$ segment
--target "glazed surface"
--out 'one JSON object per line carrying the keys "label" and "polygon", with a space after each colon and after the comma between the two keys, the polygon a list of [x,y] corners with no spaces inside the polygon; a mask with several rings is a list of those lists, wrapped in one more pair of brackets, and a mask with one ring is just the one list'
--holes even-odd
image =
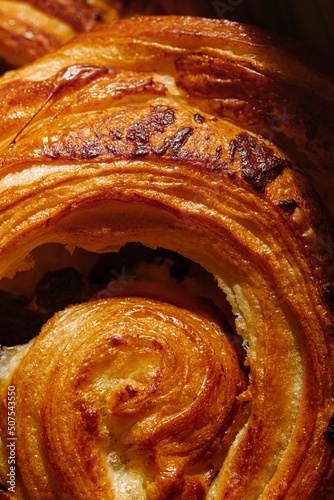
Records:
{"label": "glazed surface", "polygon": [[[148,498],[268,499],[318,498],[331,492],[334,454],[331,421],[333,413],[333,327],[332,260],[332,219],[326,209],[332,212],[333,108],[333,82],[322,61],[314,61],[298,48],[254,29],[228,22],[190,18],[162,17],[120,21],[78,36],[64,48],[25,68],[7,74],[0,80],[1,130],[0,266],[1,278],[33,266],[30,251],[50,241],[99,253],[117,249],[129,241],[139,241],[151,248],[161,247],[176,251],[198,263],[213,274],[231,305],[237,333],[247,346],[246,369],[239,370],[235,352],[225,345],[225,333],[211,333],[212,322],[205,315],[204,340],[180,341],[186,353],[173,344],[176,374],[191,352],[201,351],[200,361],[189,359],[189,370],[227,377],[221,393],[215,377],[215,391],[204,405],[211,424],[189,416],[189,435],[171,421],[159,435],[165,417],[159,408],[142,419],[141,389],[126,380],[110,392],[132,414],[125,431],[140,442],[130,460]],[[116,489],[118,460],[131,441],[121,440],[124,448],[115,450],[113,465],[105,465],[111,444],[105,427],[114,423],[115,399],[104,418],[100,403],[101,392],[87,386],[86,363],[104,363],[105,356],[117,356],[103,336],[105,315],[129,306],[150,311],[144,317],[160,340],[160,330],[150,316],[173,313],[189,319],[189,311],[177,312],[174,305],[156,302],[151,304],[140,297],[76,305],[56,314],[2,382],[2,395],[10,384],[17,386],[24,421],[31,415],[29,427],[19,423],[19,439],[27,443],[18,456],[18,498],[59,498],[60,493],[75,498],[110,498]],[[70,429],[79,423],[82,452],[66,439],[59,423],[64,413],[62,391],[71,394],[66,423]],[[60,485],[54,486],[66,450],[71,466]],[[212,361],[202,346],[213,339],[212,357],[228,352],[228,361]],[[44,395],[43,388],[57,371],[61,388]],[[176,390],[177,408],[193,396],[183,381],[184,392]],[[94,450],[90,473],[75,490],[75,477],[85,477],[91,444]],[[220,398],[228,400],[228,418],[219,413]],[[190,389],[201,394],[197,378],[193,375]],[[182,460],[170,453],[169,445],[180,450]],[[144,469],[137,466],[138,456],[146,456]],[[83,323],[93,326],[78,336],[71,329],[84,331]],[[172,365],[166,362],[166,372],[173,381]],[[2,396],[2,416],[6,411],[6,398]],[[109,340],[116,337],[108,322]],[[137,345],[135,338],[119,345]],[[81,376],[85,394],[76,385]],[[35,434],[40,425],[43,429],[36,442]]]}

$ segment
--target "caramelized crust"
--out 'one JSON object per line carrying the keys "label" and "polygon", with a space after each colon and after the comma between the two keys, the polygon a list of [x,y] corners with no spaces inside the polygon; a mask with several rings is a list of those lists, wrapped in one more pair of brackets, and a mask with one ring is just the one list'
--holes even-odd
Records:
{"label": "caramelized crust", "polygon": [[[332,220],[322,203],[333,209],[329,195],[332,188],[333,134],[333,81],[321,62],[302,55],[301,49],[253,29],[232,23],[191,18],[142,18],[109,24],[78,37],[54,54],[20,70],[9,73],[0,80],[1,121],[0,276],[10,276],[32,265],[31,250],[49,241],[96,252],[107,252],[131,241],[177,251],[211,271],[232,307],[237,331],[247,349],[246,363],[251,375],[246,385],[234,352],[223,330],[208,313],[193,311],[156,300],[138,298],[101,300],[64,309],[46,324],[38,338],[2,377],[2,416],[7,414],[7,386],[17,386],[18,409],[18,489],[15,498],[137,498],[117,488],[142,483],[138,498],[274,499],[330,498],[333,485],[333,374]],[[272,121],[282,110],[284,127]],[[6,428],[3,424],[2,439],[6,440]]]}

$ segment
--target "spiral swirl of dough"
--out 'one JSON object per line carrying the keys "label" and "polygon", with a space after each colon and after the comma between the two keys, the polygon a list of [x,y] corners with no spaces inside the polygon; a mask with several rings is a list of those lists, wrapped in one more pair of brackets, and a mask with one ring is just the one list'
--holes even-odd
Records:
{"label": "spiral swirl of dough", "polygon": [[[147,499],[162,499],[174,494],[186,499],[193,492],[206,491],[209,483],[245,419],[237,397],[245,387],[245,381],[231,342],[217,322],[204,317],[195,312],[152,300],[131,297],[101,300],[72,307],[58,314],[46,324],[41,334],[33,344],[9,383],[17,388],[17,437],[20,444],[17,454],[18,465],[24,488],[30,499],[69,498],[121,498],[125,483],[129,498],[143,498],[145,481]],[[108,457],[116,467],[109,471]]]}

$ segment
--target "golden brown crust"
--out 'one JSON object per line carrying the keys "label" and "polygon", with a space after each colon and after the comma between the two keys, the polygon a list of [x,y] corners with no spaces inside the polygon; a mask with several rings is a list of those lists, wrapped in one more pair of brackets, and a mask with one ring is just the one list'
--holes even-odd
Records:
{"label": "golden brown crust", "polygon": [[[334,125],[333,81],[332,60],[323,54],[314,54],[311,49],[305,50],[298,44],[267,32],[233,22],[185,17],[168,16],[151,18],[129,19],[114,25],[112,31],[102,27],[91,33],[88,39],[85,34],[77,41],[85,46],[84,55],[73,52],[70,44],[56,55],[49,64],[45,60],[43,66],[38,67],[39,77],[35,69],[27,70],[26,77],[37,81],[56,74],[65,65],[86,64],[91,43],[94,47],[94,65],[116,65],[123,68],[141,70],[144,63],[147,70],[163,72],[172,70],[179,92],[183,90],[191,101],[204,112],[226,118],[289,151],[290,157],[307,169],[323,199],[334,214],[333,198],[327,188],[332,182],[333,143]],[[131,45],[127,37],[130,31],[132,35]],[[106,36],[110,39],[106,46]],[[72,54],[69,61],[67,54]]]}
{"label": "golden brown crust", "polygon": [[29,63],[46,54],[55,51],[63,45],[77,33],[87,30],[98,24],[118,18],[122,8],[120,3],[101,0],[88,1],[84,0],[59,0],[51,1],[30,0],[24,1],[0,0],[0,58],[4,59],[12,67],[18,66]]}
{"label": "golden brown crust", "polygon": [[[123,481],[132,470],[151,483],[146,490],[147,498],[164,498],[174,492],[186,499],[192,481],[207,490],[217,457],[224,454],[245,421],[246,414],[236,397],[245,387],[244,376],[230,341],[219,323],[196,312],[147,299],[134,297],[93,302],[74,307],[55,317],[44,329],[11,381],[20,396],[16,410],[20,417],[17,427],[17,439],[25,443],[17,453],[21,480],[28,497],[45,500],[66,494],[76,498],[88,498],[91,492],[95,491],[96,498],[109,498],[118,493],[119,481],[115,477],[114,489],[108,473],[108,464],[116,454],[127,463]],[[40,368],[36,372],[35,361],[42,358]],[[58,471],[58,479],[53,478],[53,469]],[[69,468],[68,463],[69,456],[74,457]]]}
{"label": "golden brown crust", "polygon": [[[72,26],[78,32],[84,31],[93,27],[97,21],[101,22],[105,22],[107,18],[108,8],[108,2],[100,1],[92,1],[88,2],[85,0],[58,0],[55,2],[48,0],[44,1],[40,0],[29,0],[29,4],[51,16],[56,17]],[[117,6],[116,1],[114,6]]]}
{"label": "golden brown crust", "polygon": [[[238,333],[248,345],[246,362],[251,371],[250,385],[240,394],[240,383],[231,381],[240,408],[248,408],[247,420],[238,435],[234,427],[220,439],[234,440],[220,466],[196,469],[192,450],[182,458],[194,464],[191,471],[177,467],[172,480],[166,476],[166,459],[150,463],[146,492],[149,498],[218,498],[277,499],[317,498],[320,486],[328,490],[332,484],[334,448],[332,434],[334,364],[333,360],[332,257],[332,223],[306,173],[315,171],[316,186],[323,199],[331,187],[332,146],[328,147],[334,115],[316,109],[333,109],[331,76],[298,58],[299,49],[291,50],[255,30],[228,22],[169,17],[126,20],[81,35],[54,54],[26,68],[7,74],[0,80],[1,124],[0,275],[4,277],[30,264],[23,261],[35,247],[51,241],[102,253],[130,241],[140,241],[150,247],[165,247],[189,257],[213,273],[232,306]],[[80,493],[56,458],[57,434],[49,431],[56,415],[47,401],[42,403],[24,374],[28,370],[31,381],[42,375],[34,361],[47,338],[49,352],[56,352],[57,335],[50,335],[59,319],[73,317],[73,325],[81,321],[80,311],[90,311],[91,304],[73,307],[53,318],[14,371],[12,383],[20,387],[22,412],[34,412],[36,423],[43,414],[43,429],[38,446],[43,448],[34,467],[38,477],[47,477],[39,487],[41,498],[56,498],[60,494],[54,482],[55,473],[64,477],[61,491],[76,498],[90,498],[95,476],[88,476]],[[100,424],[95,398],[74,413],[87,424],[77,438],[87,442]],[[283,102],[289,102],[289,124],[278,131],[268,120]],[[27,477],[28,458],[21,456],[19,464],[28,498],[35,498]],[[107,498],[115,484],[102,473],[98,498]],[[53,376],[58,360],[47,358],[41,370],[45,378]],[[73,443],[63,440],[75,472]],[[57,391],[49,389],[57,400],[55,408],[63,404]],[[19,439],[25,439],[27,432],[22,424]],[[79,357],[73,369],[81,370]],[[220,471],[211,484],[212,472]],[[149,445],[156,450],[155,438]]]}

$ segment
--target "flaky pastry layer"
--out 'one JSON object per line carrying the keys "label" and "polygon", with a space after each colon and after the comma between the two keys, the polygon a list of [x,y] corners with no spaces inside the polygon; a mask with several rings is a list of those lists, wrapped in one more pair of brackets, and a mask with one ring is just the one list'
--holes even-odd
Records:
{"label": "flaky pastry layer", "polygon": [[[124,328],[122,314],[116,327],[108,324],[115,301],[99,301],[67,309],[53,318],[2,383],[2,415],[6,414],[7,385],[15,385],[21,410],[18,414],[18,442],[27,443],[18,449],[18,493],[9,498],[112,498],[117,488],[116,472],[123,468],[118,458],[128,452],[147,498],[270,499],[324,498],[333,485],[333,304],[330,248],[332,223],[316,191],[331,210],[331,162],[333,158],[333,81],[322,65],[305,56],[298,47],[248,27],[222,21],[167,17],[131,19],[105,26],[78,37],[57,52],[25,68],[5,75],[0,81],[1,123],[0,274],[9,277],[33,264],[29,253],[41,244],[53,242],[101,253],[116,249],[130,241],[174,250],[202,265],[215,276],[233,309],[237,331],[248,347],[246,363],[250,370],[249,385],[243,387],[233,352],[229,356],[226,385],[218,397],[210,393],[204,412],[211,422],[202,424],[202,417],[160,432],[168,406],[158,406],[142,420],[142,407],[136,408],[137,387],[127,382],[121,393],[113,385],[108,397],[133,398],[130,420],[113,416],[100,405],[101,392],[97,391],[86,367],[119,356],[107,347],[115,336],[108,328]],[[190,347],[174,330],[177,320],[170,320],[170,333],[176,358],[175,374],[183,365],[183,346],[194,365],[190,386],[201,388],[196,376],[210,366],[200,340]],[[114,435],[105,431],[112,422],[118,433],[125,426],[121,449],[114,449],[110,462],[112,473],[107,473],[106,454]],[[239,415],[221,424],[222,393]],[[183,389],[177,397],[179,405],[194,397],[181,377]],[[216,364],[214,388],[218,391],[226,369]],[[145,305],[138,299],[124,300],[136,310]],[[202,357],[198,366],[190,354],[198,349]],[[154,302],[158,311],[174,307]],[[203,343],[213,336],[206,326]],[[216,456],[210,426],[220,429],[214,436]],[[217,332],[213,342],[223,342]],[[222,345],[212,355],[225,352]],[[166,362],[166,374],[174,366]],[[145,466],[138,467],[139,454]],[[67,348],[59,348],[66,337]],[[313,174],[313,185],[306,172]]]}

